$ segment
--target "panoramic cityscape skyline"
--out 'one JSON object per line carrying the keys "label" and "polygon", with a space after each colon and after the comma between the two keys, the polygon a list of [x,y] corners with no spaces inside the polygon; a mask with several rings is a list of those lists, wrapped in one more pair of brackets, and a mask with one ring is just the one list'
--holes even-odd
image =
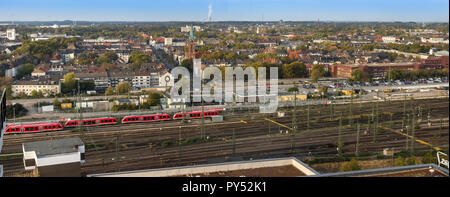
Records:
{"label": "panoramic cityscape skyline", "polygon": [[188,1],[184,0],[154,1],[149,2],[136,0],[124,2],[116,0],[109,1],[101,0],[88,1],[84,0],[75,1],[70,0],[63,3],[53,0],[41,0],[31,1],[25,0],[9,1],[1,0],[0,21],[61,21],[65,20],[84,21],[276,21],[280,20],[289,21],[348,21],[359,22],[377,21],[384,22],[391,21],[414,22],[449,22],[449,2],[444,0],[433,0],[429,1],[419,0],[407,1],[403,0],[395,1],[382,0],[369,4],[364,1],[349,0],[341,1],[324,0],[316,1],[290,0],[247,0],[243,1],[231,0],[200,0]]}

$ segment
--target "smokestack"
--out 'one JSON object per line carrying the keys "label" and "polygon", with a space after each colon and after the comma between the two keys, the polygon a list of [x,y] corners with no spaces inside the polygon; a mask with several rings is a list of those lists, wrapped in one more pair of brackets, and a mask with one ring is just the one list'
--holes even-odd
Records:
{"label": "smokestack", "polygon": [[211,22],[212,18],[211,20],[212,14],[212,10],[213,12],[212,7],[212,6],[210,3],[208,7],[209,8],[208,17],[208,21]]}

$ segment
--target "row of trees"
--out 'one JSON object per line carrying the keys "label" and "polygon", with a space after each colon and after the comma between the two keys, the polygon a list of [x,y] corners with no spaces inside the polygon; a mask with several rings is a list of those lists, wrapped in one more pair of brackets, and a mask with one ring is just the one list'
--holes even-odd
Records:
{"label": "row of trees", "polygon": [[138,51],[132,51],[130,55],[129,61],[132,65],[133,68],[140,68],[142,64],[146,63],[150,63],[150,56],[142,52]]}
{"label": "row of trees", "polygon": [[[443,68],[445,69],[435,70],[417,70],[409,71],[398,69],[391,69],[386,73],[385,78],[387,80],[414,80],[426,78],[443,77],[449,77],[448,68]],[[371,80],[371,76],[370,76],[365,72],[360,69],[354,69],[351,74],[351,79],[350,77],[349,81],[358,82],[369,81]]]}
{"label": "row of trees", "polygon": [[69,44],[77,42],[80,38],[72,38],[68,39],[61,37],[56,37],[46,40],[34,41],[30,41],[28,40],[23,42],[22,46],[21,46],[14,51],[15,56],[16,55],[23,55],[27,54],[32,55],[36,57],[41,61],[46,61],[50,60],[50,59],[54,52],[55,52],[59,49],[64,49],[65,47],[66,49]]}
{"label": "row of trees", "polygon": [[124,94],[128,93],[131,89],[131,84],[129,82],[125,81],[124,82],[120,82],[115,88],[115,91],[110,85],[106,90],[105,95],[110,96],[108,95],[120,94]]}
{"label": "row of trees", "polygon": [[393,69],[389,70],[385,77],[388,80],[415,80],[423,78],[440,77],[445,77],[449,75],[448,71],[448,67],[440,70],[424,70],[412,71],[408,71],[397,69]]}

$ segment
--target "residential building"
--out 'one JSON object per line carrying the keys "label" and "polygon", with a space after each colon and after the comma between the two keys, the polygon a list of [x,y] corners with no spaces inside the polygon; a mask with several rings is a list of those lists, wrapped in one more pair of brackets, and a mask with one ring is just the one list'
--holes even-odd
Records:
{"label": "residential building", "polygon": [[382,39],[383,43],[395,43],[397,40],[397,38],[393,36],[383,36]]}
{"label": "residential building", "polygon": [[13,96],[17,96],[17,95],[22,93],[27,95],[30,96],[33,90],[37,92],[41,91],[42,92],[44,96],[46,96],[54,94],[59,94],[61,91],[61,85],[60,81],[50,79],[49,77],[40,77],[36,79],[35,79],[16,81],[15,81],[11,87]]}
{"label": "residential building", "polygon": [[15,29],[7,29],[7,39],[10,40],[16,40],[16,33]]}

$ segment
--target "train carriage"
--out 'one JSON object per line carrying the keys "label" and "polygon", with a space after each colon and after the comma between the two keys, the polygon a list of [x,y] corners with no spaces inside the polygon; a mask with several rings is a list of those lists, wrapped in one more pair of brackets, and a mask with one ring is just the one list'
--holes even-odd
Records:
{"label": "train carriage", "polygon": [[11,124],[7,125],[6,129],[5,130],[5,134],[25,133],[48,132],[46,131],[56,131],[63,130],[63,126],[58,122],[44,122],[40,123],[23,123]]}
{"label": "train carriage", "polygon": [[171,119],[169,115],[167,114],[160,114],[158,115],[151,115],[133,116],[127,116],[122,119],[122,123],[124,124],[128,123],[141,122],[145,122],[160,121],[169,120]]}
{"label": "train carriage", "polygon": [[[116,119],[114,118],[98,118],[94,119],[87,119],[83,120],[83,126],[90,126],[107,125],[116,124],[118,123]],[[79,126],[80,120],[69,120],[65,123],[64,127],[75,127]]]}
{"label": "train carriage", "polygon": [[[201,113],[203,112],[190,112],[188,113],[176,113],[173,117],[174,120],[185,119],[192,119],[201,118]],[[218,114],[218,112],[216,111],[204,111],[204,117],[208,117],[217,116]]]}

